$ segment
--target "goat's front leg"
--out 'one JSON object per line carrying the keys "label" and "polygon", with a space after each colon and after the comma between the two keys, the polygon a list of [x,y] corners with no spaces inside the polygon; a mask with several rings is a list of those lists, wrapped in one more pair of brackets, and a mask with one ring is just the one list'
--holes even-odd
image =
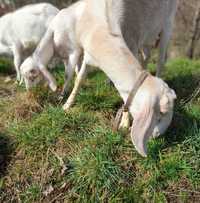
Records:
{"label": "goat's front leg", "polygon": [[85,77],[86,73],[86,62],[84,58],[83,61],[83,62],[80,70],[75,81],[75,84],[73,89],[68,99],[67,98],[67,102],[64,104],[63,109],[66,111],[74,104],[75,98],[78,92]]}
{"label": "goat's front leg", "polygon": [[20,70],[20,66],[22,61],[22,55],[21,57],[22,52],[21,48],[22,50],[22,48],[20,44],[16,44],[12,46],[14,47],[13,48],[12,51],[13,49],[14,61],[14,65],[16,70],[17,76],[17,81],[20,82],[21,78]]}
{"label": "goat's front leg", "polygon": [[77,66],[79,59],[79,55],[78,53],[74,53],[69,56],[68,62],[68,64],[66,60],[62,61],[64,62],[65,70],[65,79],[63,89],[62,91],[59,99],[62,100],[64,97],[68,92],[69,88],[69,84],[71,80],[73,77],[75,71],[75,67]]}
{"label": "goat's front leg", "polygon": [[72,63],[66,63],[68,62],[64,61],[65,71],[65,76],[64,85],[59,99],[62,100],[67,93],[69,89],[69,84],[74,74],[74,70],[71,64]]}
{"label": "goat's front leg", "polygon": [[81,55],[75,68],[76,77],[77,76],[80,70],[82,65],[83,57]]}

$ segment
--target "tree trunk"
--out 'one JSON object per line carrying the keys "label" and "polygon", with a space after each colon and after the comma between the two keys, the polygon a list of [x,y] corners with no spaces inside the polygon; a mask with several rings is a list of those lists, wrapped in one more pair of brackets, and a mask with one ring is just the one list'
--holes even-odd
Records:
{"label": "tree trunk", "polygon": [[189,42],[187,53],[187,56],[192,59],[194,58],[195,48],[196,45],[198,40],[200,39],[200,3],[199,3],[194,19],[192,33],[191,31],[191,36]]}

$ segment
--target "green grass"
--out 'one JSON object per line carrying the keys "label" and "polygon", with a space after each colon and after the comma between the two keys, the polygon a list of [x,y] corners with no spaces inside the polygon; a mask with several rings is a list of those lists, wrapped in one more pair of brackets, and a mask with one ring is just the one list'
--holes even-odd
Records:
{"label": "green grass", "polygon": [[[172,88],[176,90],[178,97],[175,108],[173,121],[167,132],[159,138],[149,142],[148,146],[149,156],[145,159],[141,157],[134,148],[127,132],[121,131],[114,133],[111,129],[111,122],[122,100],[114,88],[107,85],[105,75],[101,72],[96,71],[89,74],[76,99],[76,104],[68,113],[64,113],[58,101],[57,96],[46,89],[39,87],[35,89],[32,96],[25,93],[25,89],[12,84],[8,85],[0,81],[0,88],[14,90],[14,94],[0,98],[0,202],[64,202],[127,202],[200,202],[200,95],[198,91],[200,87],[200,61],[192,61],[185,59],[178,59],[167,62],[164,78]],[[63,66],[55,74],[60,88],[63,83]],[[150,70],[154,70],[155,64],[150,64]],[[6,68],[5,63],[0,62]]]}
{"label": "green grass", "polygon": [[0,73],[3,74],[9,73],[13,73],[14,69],[13,65],[11,61],[4,57],[2,58],[1,56],[0,63]]}

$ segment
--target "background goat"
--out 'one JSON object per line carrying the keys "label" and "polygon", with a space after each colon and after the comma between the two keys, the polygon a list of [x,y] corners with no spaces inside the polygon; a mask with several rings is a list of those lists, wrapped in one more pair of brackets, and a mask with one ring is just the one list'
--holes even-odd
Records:
{"label": "background goat", "polygon": [[5,55],[14,56],[14,64],[17,74],[17,80],[20,81],[20,70],[19,68],[22,62],[24,55],[33,51],[40,40],[44,34],[47,28],[53,17],[57,14],[59,10],[55,7],[48,3],[42,3],[38,4],[34,4],[26,6],[11,13],[9,13],[0,18],[0,55]]}
{"label": "background goat", "polygon": [[81,1],[65,9],[61,10],[51,22],[47,31],[39,44],[33,54],[24,61],[20,68],[21,70],[22,76],[25,81],[26,88],[28,89],[36,85],[41,81],[43,77],[48,81],[50,88],[55,92],[57,87],[56,82],[52,75],[47,71],[47,66],[50,60],[55,54],[59,55],[62,59],[64,63],[65,67],[65,82],[62,94],[63,97],[67,90],[68,84],[71,79],[72,79],[73,75],[76,65],[78,65],[80,58],[82,54],[82,50],[79,45],[79,43],[76,38],[76,27],[77,19],[79,16],[79,9],[83,7],[84,3]]}

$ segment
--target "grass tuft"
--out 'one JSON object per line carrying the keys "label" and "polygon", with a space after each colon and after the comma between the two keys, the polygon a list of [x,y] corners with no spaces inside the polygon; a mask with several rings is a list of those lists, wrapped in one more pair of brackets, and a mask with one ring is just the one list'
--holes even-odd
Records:
{"label": "grass tuft", "polygon": [[0,73],[7,74],[12,74],[14,72],[14,68],[12,63],[11,60],[10,60],[5,57],[1,57],[0,62]]}
{"label": "grass tuft", "polygon": [[20,124],[17,122],[12,123],[9,129],[10,133],[17,138],[18,143],[20,143],[23,147],[27,148],[29,152],[32,152],[32,150],[36,151],[38,153],[42,153],[43,150],[47,149],[50,145],[54,144],[56,140],[60,135],[63,132],[65,124],[65,115],[61,108],[55,108],[50,106],[45,109],[41,114],[36,115],[30,121],[26,122],[21,122]]}
{"label": "grass tuft", "polygon": [[97,129],[96,134],[86,142],[83,148],[79,150],[77,154],[71,158],[70,162],[71,166],[71,169],[68,175],[68,180],[72,182],[73,186],[72,192],[80,194],[79,200],[83,200],[86,196],[91,201],[100,201],[103,195],[105,199],[109,197],[110,194],[114,193],[118,186],[123,184],[125,179],[130,175],[125,173],[120,166],[120,164],[114,159],[118,153],[117,147],[121,142],[121,137],[107,130],[103,129]]}

